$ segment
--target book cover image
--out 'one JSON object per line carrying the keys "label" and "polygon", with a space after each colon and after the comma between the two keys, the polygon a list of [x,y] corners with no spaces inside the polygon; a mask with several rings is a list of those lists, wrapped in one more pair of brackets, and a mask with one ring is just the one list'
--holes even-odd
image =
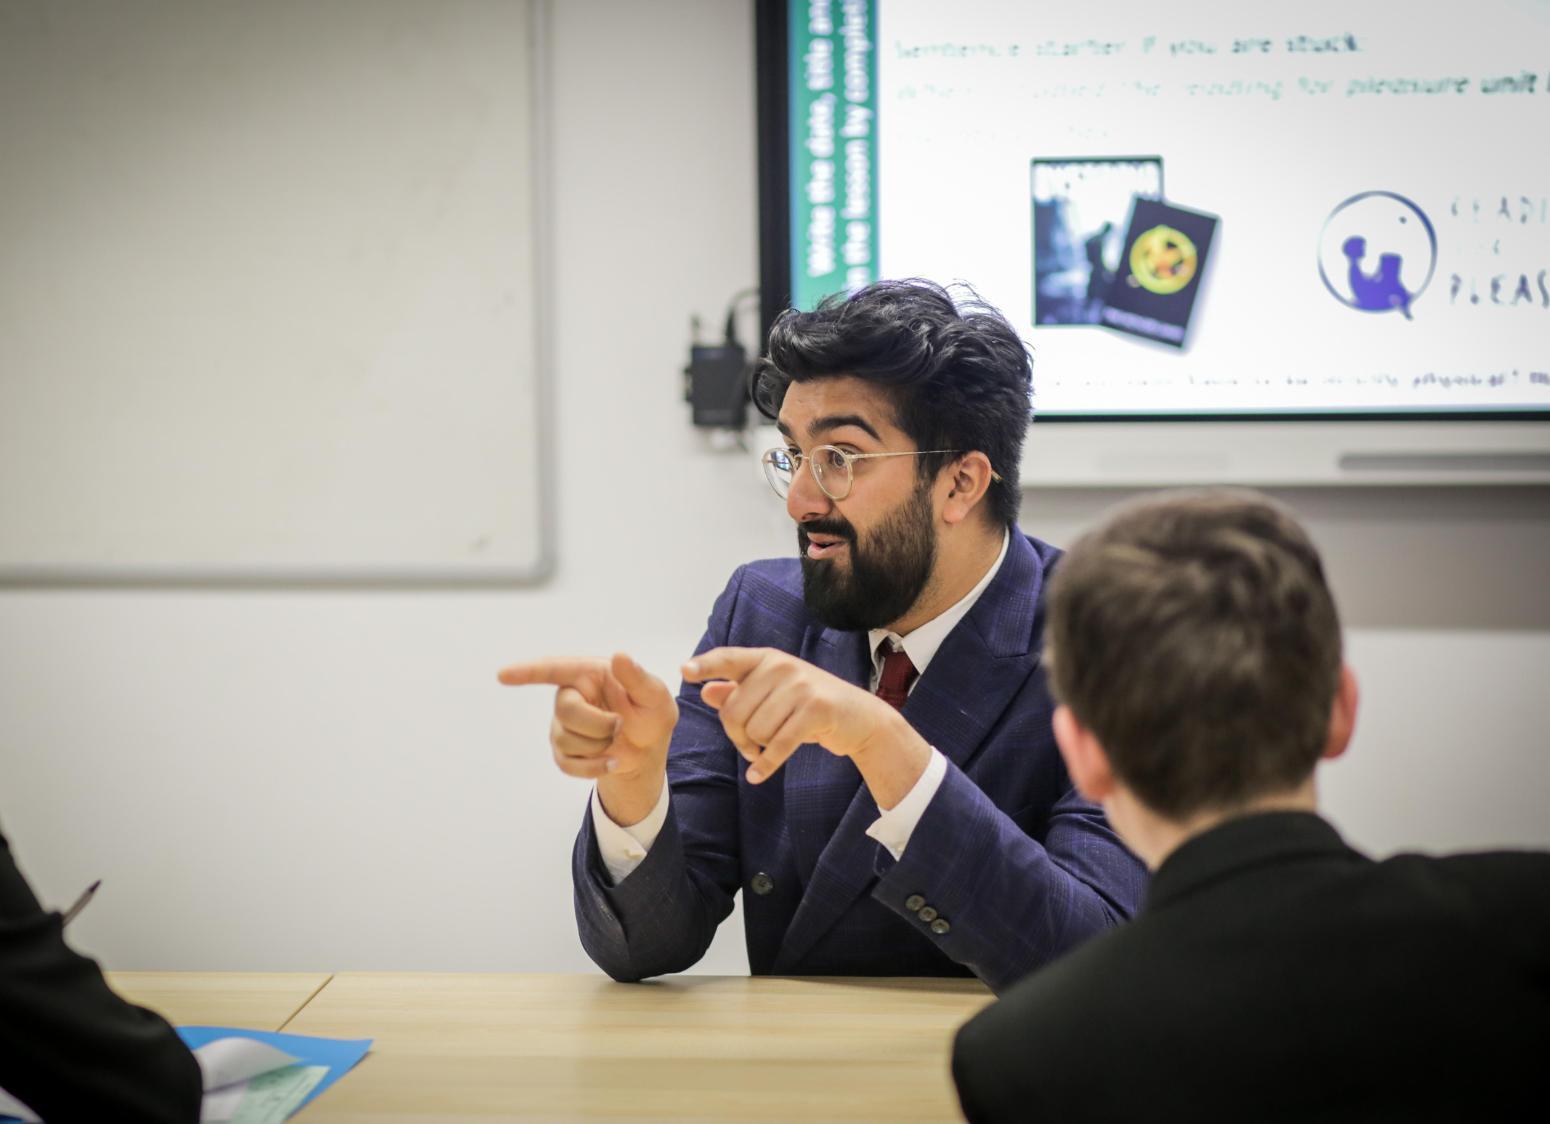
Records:
{"label": "book cover image", "polygon": [[1092,158],[1038,158],[1031,161],[1033,252],[1033,323],[1038,327],[1098,325],[1104,297],[1120,264],[1125,222],[1135,196],[1162,197],[1163,163],[1157,155]]}
{"label": "book cover image", "polygon": [[1137,196],[1131,212],[1120,266],[1109,286],[1098,320],[1104,326],[1176,347],[1183,348],[1218,222],[1217,216]]}

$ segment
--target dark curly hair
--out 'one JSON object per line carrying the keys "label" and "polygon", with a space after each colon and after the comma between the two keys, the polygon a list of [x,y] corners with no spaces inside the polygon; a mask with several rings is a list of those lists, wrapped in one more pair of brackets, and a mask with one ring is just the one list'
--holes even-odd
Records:
{"label": "dark curly hair", "polygon": [[[879,281],[848,296],[829,296],[811,313],[789,309],[776,319],[768,340],[767,357],[754,374],[753,400],[763,415],[775,419],[791,383],[849,375],[884,387],[894,406],[897,426],[921,448],[983,452],[1001,479],[992,482],[986,496],[993,519],[1010,526],[1019,511],[1019,468],[1022,444],[1031,418],[1031,361],[1028,349],[1006,318],[964,285],[965,298],[956,302],[944,287],[923,279]],[[951,453],[917,457],[921,479],[932,479],[951,458]]]}

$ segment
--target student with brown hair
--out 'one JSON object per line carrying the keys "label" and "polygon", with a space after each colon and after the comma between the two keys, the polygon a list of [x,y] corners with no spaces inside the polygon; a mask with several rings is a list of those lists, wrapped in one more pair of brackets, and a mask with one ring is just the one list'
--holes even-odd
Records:
{"label": "student with brown hair", "polygon": [[1146,903],[1135,919],[1027,978],[960,1030],[952,1070],[970,1121],[1224,1121],[1501,1119],[1507,1106],[1525,1103],[1550,1015],[1550,854],[1502,853],[1372,860],[1351,849],[1317,812],[1314,766],[1345,751],[1355,723],[1358,686],[1343,660],[1339,622],[1318,553],[1285,509],[1249,491],[1165,495],[1128,506],[1072,548],[1051,582],[1046,661],[1057,706],[1052,723],[1071,778],[1155,873]]}

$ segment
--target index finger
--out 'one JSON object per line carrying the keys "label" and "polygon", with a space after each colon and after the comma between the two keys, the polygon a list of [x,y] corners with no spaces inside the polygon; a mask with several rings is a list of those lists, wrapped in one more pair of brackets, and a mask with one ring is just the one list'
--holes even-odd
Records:
{"label": "index finger", "polygon": [[634,659],[624,653],[616,653],[609,665],[614,678],[634,705],[645,707],[660,707],[672,701],[672,694],[663,682],[640,666]]}
{"label": "index finger", "polygon": [[682,671],[686,681],[697,683],[713,679],[731,680],[739,682],[761,664],[768,654],[768,650],[736,647],[721,647],[709,650],[694,657],[683,665]]}
{"label": "index finger", "polygon": [[500,683],[507,685],[521,685],[546,684],[558,687],[577,686],[584,680],[597,677],[603,666],[600,660],[568,658],[555,658],[516,664],[500,669],[497,676]]}

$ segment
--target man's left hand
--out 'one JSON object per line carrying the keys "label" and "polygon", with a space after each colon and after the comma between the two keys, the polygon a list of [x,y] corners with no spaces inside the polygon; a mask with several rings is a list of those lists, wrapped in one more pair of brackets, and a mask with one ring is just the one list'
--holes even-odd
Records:
{"label": "man's left hand", "polygon": [[719,714],[727,736],[750,765],[746,775],[750,783],[760,783],[775,773],[801,744],[816,743],[835,755],[852,757],[865,776],[876,770],[867,767],[878,757],[893,757],[892,774],[901,766],[918,777],[931,750],[894,707],[870,693],[788,653],[779,650],[724,647],[705,652],[683,665],[685,680],[704,684],[700,697]]}

